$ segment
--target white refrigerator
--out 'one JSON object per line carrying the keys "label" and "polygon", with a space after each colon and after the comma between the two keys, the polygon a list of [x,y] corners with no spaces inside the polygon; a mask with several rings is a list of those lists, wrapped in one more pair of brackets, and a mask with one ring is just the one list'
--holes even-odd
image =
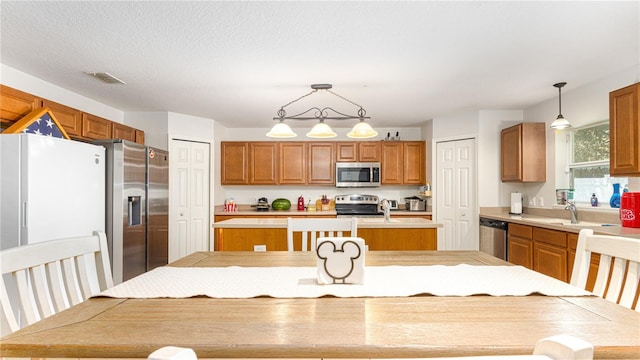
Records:
{"label": "white refrigerator", "polygon": [[67,237],[91,235],[93,231],[105,231],[105,147],[76,141],[31,134],[0,134],[0,249]]}

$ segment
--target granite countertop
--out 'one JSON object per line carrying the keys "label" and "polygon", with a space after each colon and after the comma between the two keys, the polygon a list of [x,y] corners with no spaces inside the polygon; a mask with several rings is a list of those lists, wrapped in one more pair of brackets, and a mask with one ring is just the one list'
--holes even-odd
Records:
{"label": "granite countertop", "polygon": [[523,214],[519,215],[510,214],[508,208],[480,208],[480,217],[487,218],[525,225],[545,228],[567,232],[578,233],[582,229],[592,229],[595,233],[636,238],[640,239],[640,228],[636,228],[622,227],[616,219],[615,213],[609,213],[599,214],[595,213],[589,214],[585,212],[581,213],[579,208],[578,224],[571,224],[570,219],[564,216],[567,211],[551,209],[540,209],[524,210]]}
{"label": "granite countertop", "polygon": [[[292,206],[289,210],[274,210],[270,208],[268,211],[257,211],[256,208],[245,204],[238,204],[238,210],[234,212],[227,212],[223,205],[216,205],[214,208],[214,215],[219,216],[263,216],[267,217],[272,216],[292,216],[290,217],[299,216],[325,216],[336,217],[337,213],[334,209],[326,211],[298,211],[296,207]],[[416,217],[433,215],[431,211],[409,211],[403,209],[399,210],[391,210],[391,217],[398,216],[416,216]]]}
{"label": "granite countertop", "polygon": [[[358,228],[436,228],[441,227],[444,225],[434,223],[430,220],[418,217],[392,217],[388,222],[383,218],[358,218]],[[287,218],[260,217],[258,218],[234,218],[213,223],[213,228],[287,228]]]}

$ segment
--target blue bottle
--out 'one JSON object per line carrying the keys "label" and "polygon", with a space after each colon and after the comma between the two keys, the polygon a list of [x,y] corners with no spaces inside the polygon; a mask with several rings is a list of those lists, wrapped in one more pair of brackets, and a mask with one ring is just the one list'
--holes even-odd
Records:
{"label": "blue bottle", "polygon": [[618,183],[614,183],[613,186],[613,193],[610,199],[610,204],[611,208],[620,208],[620,184]]}

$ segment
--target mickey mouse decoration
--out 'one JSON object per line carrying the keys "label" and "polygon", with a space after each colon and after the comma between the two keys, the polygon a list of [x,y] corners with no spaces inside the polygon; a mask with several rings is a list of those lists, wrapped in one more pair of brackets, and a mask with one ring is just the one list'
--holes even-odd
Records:
{"label": "mickey mouse decoration", "polygon": [[365,244],[363,238],[351,237],[322,237],[317,240],[317,247],[316,251],[318,259],[317,263],[318,283],[323,284],[360,284],[364,283],[364,270]]}

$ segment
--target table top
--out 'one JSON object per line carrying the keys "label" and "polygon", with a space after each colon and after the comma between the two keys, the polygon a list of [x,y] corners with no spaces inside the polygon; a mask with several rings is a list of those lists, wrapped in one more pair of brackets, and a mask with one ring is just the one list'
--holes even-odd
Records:
{"label": "table top", "polygon": [[[3,338],[0,347],[4,357],[63,357],[86,358],[111,357],[145,358],[155,349],[169,345],[194,348],[199,358],[382,358],[531,354],[537,340],[551,335],[570,334],[591,342],[595,348],[595,358],[640,358],[640,313],[596,297],[557,297],[533,295],[496,297],[487,296],[447,297],[426,296],[375,298],[347,298],[325,297],[308,299],[286,298],[217,299],[205,297],[182,299],[136,299],[94,298]],[[311,253],[293,252],[197,252],[169,265],[178,267],[259,266],[315,266],[315,256]],[[367,265],[455,265],[463,263],[474,265],[506,265],[502,260],[474,251],[440,251],[402,252],[370,251],[366,258]]]}

